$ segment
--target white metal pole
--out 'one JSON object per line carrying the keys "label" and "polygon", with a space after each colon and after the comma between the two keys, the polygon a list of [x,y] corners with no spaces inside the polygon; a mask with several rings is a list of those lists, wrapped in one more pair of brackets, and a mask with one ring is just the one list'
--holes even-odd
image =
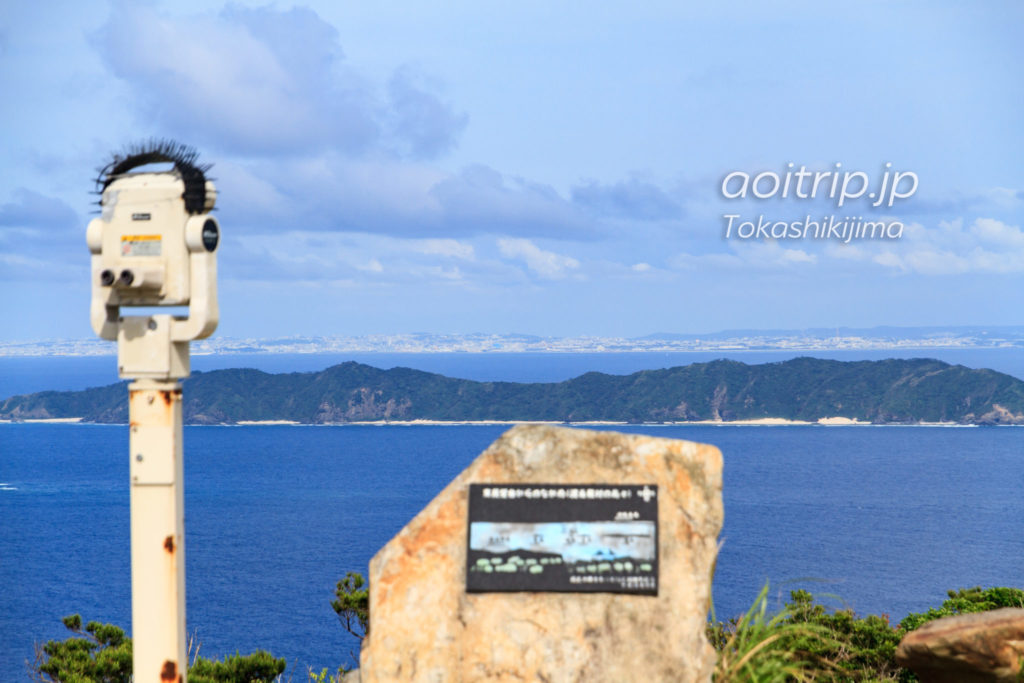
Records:
{"label": "white metal pole", "polygon": [[[135,380],[129,387],[133,670],[135,683],[187,683],[185,596],[182,387],[178,380],[190,375],[189,342],[211,336],[217,325],[216,252],[220,242],[219,222],[209,213],[215,206],[216,188],[204,175],[209,167],[196,165],[196,152],[189,147],[167,142],[139,145],[126,154],[118,154],[101,172],[96,184],[102,193],[102,212],[88,224],[86,240],[91,256],[92,284],[90,323],[101,339],[117,340],[119,377]],[[165,314],[124,316],[123,307],[159,307],[188,305],[188,317]],[[173,163],[173,171],[131,172],[156,162]]]}
{"label": "white metal pole", "polygon": [[185,683],[187,676],[187,652],[185,618],[185,589],[182,398],[181,384],[176,380],[140,380],[129,385],[131,516],[133,672],[135,683]]}

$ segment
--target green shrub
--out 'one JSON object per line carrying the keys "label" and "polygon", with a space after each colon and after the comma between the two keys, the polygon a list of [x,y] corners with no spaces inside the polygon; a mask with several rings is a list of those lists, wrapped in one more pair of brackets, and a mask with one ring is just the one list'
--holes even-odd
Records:
{"label": "green shrub", "polygon": [[781,683],[787,681],[817,681],[829,669],[829,663],[819,658],[813,651],[826,648],[827,636],[822,628],[812,623],[793,620],[788,606],[770,618],[767,617],[768,587],[766,583],[749,610],[742,617],[724,622],[712,621],[707,628],[707,636],[718,654],[713,680],[717,683]]}
{"label": "green shrub", "polygon": [[32,672],[36,680],[66,683],[130,683],[132,666],[132,645],[122,629],[108,624],[101,624],[94,621],[88,622],[83,631],[81,616],[76,614],[61,619],[66,628],[79,636],[62,641],[50,641],[37,649],[35,666]]}
{"label": "green shrub", "polygon": [[830,671],[816,679],[824,681],[878,681],[907,680],[903,669],[895,663],[895,652],[904,632],[891,626],[887,617],[874,615],[858,618],[852,610],[846,609],[830,612],[822,605],[818,604],[808,591],[798,590],[791,592],[787,608],[792,622],[812,624],[821,629],[828,636],[815,642],[796,642],[795,646],[807,651],[811,656],[830,663]]}
{"label": "green shrub", "polygon": [[939,608],[932,608],[923,613],[910,613],[898,625],[905,631],[911,631],[932,620],[948,616],[980,612],[1009,607],[1024,607],[1024,591],[1015,588],[999,587],[984,589],[976,587],[955,591],[948,591],[948,597]]}
{"label": "green shrub", "polygon": [[[78,636],[61,641],[52,640],[37,649],[35,665],[30,666],[30,674],[35,680],[56,683],[132,683],[132,642],[121,629],[113,625],[90,622],[82,629],[81,615],[75,614],[62,619],[65,626]],[[188,672],[189,683],[271,683],[285,671],[286,660],[276,659],[266,652],[258,651],[246,656],[237,654],[227,657],[223,662],[197,657]]]}
{"label": "green shrub", "polygon": [[285,659],[276,659],[270,653],[260,650],[244,657],[237,653],[227,657],[221,662],[198,657],[193,665],[189,668],[188,679],[189,683],[260,683],[272,681],[285,671],[286,663]]}
{"label": "green shrub", "polygon": [[345,630],[362,641],[369,632],[369,590],[364,578],[359,572],[348,572],[343,579],[338,582],[335,592],[336,599],[331,602],[331,606],[337,614]]}
{"label": "green shrub", "polygon": [[790,592],[790,600],[781,611],[770,619],[766,618],[767,585],[759,595],[750,611],[742,618],[723,623],[712,620],[707,629],[709,640],[720,655],[715,677],[716,682],[749,681],[810,680],[839,683],[893,681],[908,683],[919,680],[911,671],[901,668],[894,659],[897,646],[905,634],[931,620],[947,616],[1010,607],[1024,607],[1024,590],[1001,587],[983,590],[979,587],[948,592],[949,597],[939,608],[908,615],[894,628],[886,616],[869,615],[860,619],[849,609],[830,611],[805,590]]}

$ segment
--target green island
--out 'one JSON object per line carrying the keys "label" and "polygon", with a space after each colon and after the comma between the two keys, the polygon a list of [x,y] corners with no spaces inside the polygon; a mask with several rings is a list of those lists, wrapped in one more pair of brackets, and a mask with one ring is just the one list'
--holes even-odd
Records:
{"label": "green island", "polygon": [[[271,374],[249,368],[196,372],[184,382],[183,412],[186,424],[232,424],[273,421],[313,424],[426,421],[448,422],[529,421],[643,423],[779,420],[799,422],[839,421],[878,424],[1024,424],[1024,382],[1007,374],[925,359],[844,362],[803,357],[782,362],[752,365],[727,359],[619,376],[592,372],[558,383],[479,382],[405,368],[383,370],[351,361],[316,372]],[[125,383],[77,391],[48,391],[11,397],[0,401],[0,420],[78,419],[96,423],[128,423]]]}

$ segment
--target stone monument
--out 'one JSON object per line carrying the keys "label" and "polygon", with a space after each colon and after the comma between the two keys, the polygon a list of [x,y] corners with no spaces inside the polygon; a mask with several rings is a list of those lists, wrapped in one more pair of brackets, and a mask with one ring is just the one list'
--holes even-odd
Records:
{"label": "stone monument", "polygon": [[716,655],[704,636],[718,536],[722,522],[722,458],[716,447],[680,440],[542,425],[520,425],[508,431],[479,456],[373,558],[370,567],[370,632],[361,649],[361,683],[384,681],[476,681],[710,681]]}

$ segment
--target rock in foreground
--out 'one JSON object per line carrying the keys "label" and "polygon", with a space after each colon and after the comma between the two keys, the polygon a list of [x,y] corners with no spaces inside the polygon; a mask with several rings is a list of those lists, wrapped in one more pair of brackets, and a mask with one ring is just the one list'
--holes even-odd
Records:
{"label": "rock in foreground", "polygon": [[[716,657],[704,635],[712,572],[723,515],[721,496],[722,454],[712,446],[677,440],[546,426],[518,426],[503,434],[376,555],[370,564],[370,634],[363,644],[360,671],[363,683],[395,680],[414,681],[531,680],[569,682],[628,681],[709,681]],[[501,593],[466,593],[467,503],[469,484],[629,484],[657,486],[659,588],[657,596],[610,593],[509,592]]]}
{"label": "rock in foreground", "polygon": [[1016,682],[1024,679],[1021,674],[1024,663],[1024,608],[1004,608],[997,610],[942,618],[925,624],[904,637],[897,650],[896,657],[900,665],[913,670],[924,683],[975,683]]}

